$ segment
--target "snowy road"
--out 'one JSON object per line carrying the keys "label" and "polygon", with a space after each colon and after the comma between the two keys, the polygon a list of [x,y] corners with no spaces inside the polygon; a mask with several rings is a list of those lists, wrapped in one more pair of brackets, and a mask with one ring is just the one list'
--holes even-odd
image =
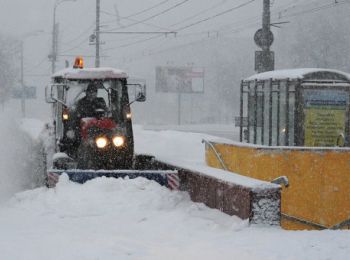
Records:
{"label": "snowy road", "polygon": [[[66,178],[62,178],[56,189],[39,188],[14,194],[16,188],[6,191],[11,198],[0,203],[0,259],[38,260],[57,259],[190,259],[330,259],[347,259],[350,254],[350,231],[304,231],[292,232],[270,227],[248,226],[246,222],[198,204],[192,203],[186,193],[170,191],[153,182],[142,179],[128,180],[99,178],[82,185],[69,182]],[[169,131],[145,131],[140,127],[135,127],[137,151],[154,154],[161,159],[182,164],[204,166],[204,149],[201,139],[206,135]],[[21,183],[17,188],[24,187],[26,181],[30,182],[30,172],[12,173],[10,168],[19,163],[15,155],[24,148],[17,143],[20,137],[11,139],[12,148],[10,153],[3,149],[1,153],[8,163],[1,168],[1,175],[6,181],[1,182],[0,190],[4,190],[11,184]],[[7,131],[2,124],[0,132],[4,133]],[[15,135],[20,133],[16,131],[11,132]]]}

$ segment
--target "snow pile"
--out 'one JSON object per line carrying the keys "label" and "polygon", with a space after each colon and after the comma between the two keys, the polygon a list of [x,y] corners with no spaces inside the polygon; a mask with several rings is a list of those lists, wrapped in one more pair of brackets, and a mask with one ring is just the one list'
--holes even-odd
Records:
{"label": "snow pile", "polygon": [[[0,135],[2,138],[0,148],[0,202],[5,200],[12,196],[15,193],[19,191],[37,186],[37,171],[35,170],[37,161],[35,151],[36,144],[33,138],[29,135],[21,130],[19,126],[19,122],[5,114],[0,114]],[[33,123],[37,126],[39,124]]]}
{"label": "snow pile", "polygon": [[[55,189],[42,188],[18,194],[0,209],[0,251],[1,259],[75,259],[171,259],[168,253],[180,248],[188,248],[191,244],[195,245],[199,239],[211,240],[216,233],[227,236],[245,227],[248,223],[208,208],[201,204],[195,204],[191,202],[187,194],[182,192],[172,192],[156,183],[142,178],[132,179],[118,179],[98,178],[81,185],[69,182],[67,176],[63,176]],[[206,250],[202,252],[192,251],[203,259],[212,259],[205,256],[210,252]]]}

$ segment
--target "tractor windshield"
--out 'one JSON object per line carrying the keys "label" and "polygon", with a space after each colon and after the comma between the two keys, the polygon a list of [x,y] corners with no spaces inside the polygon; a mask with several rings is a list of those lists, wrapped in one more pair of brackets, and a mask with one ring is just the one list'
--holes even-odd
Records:
{"label": "tractor windshield", "polygon": [[[103,81],[94,82],[97,87],[97,98],[105,104],[106,104],[106,115],[117,119],[121,118],[121,113],[123,109],[122,105],[123,95],[123,82],[120,80],[107,80]],[[68,108],[75,110],[78,103],[81,100],[86,96],[88,87],[93,81],[68,81],[66,85],[65,98],[65,102]]]}

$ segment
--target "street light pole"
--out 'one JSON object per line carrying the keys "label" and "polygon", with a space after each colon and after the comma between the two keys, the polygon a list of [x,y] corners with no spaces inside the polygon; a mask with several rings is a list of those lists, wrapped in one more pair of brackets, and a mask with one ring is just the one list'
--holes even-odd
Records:
{"label": "street light pole", "polygon": [[23,119],[26,115],[25,102],[25,93],[24,76],[24,43],[22,39],[20,42],[20,54],[21,64],[20,77],[21,91],[22,89],[21,96],[21,112]]}
{"label": "street light pole", "polygon": [[49,56],[50,60],[51,58],[51,72],[54,73],[56,69],[57,51],[58,32],[57,27],[58,29],[58,25],[56,23],[56,10],[59,5],[64,2],[74,2],[77,0],[60,0],[62,1],[56,0],[53,10],[53,21],[52,40],[52,50],[50,55]]}

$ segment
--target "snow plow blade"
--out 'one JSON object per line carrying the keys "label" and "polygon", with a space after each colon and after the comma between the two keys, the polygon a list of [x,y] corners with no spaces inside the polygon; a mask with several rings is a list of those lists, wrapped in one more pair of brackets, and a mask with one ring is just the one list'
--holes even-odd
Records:
{"label": "snow plow blade", "polygon": [[87,181],[100,177],[117,178],[123,178],[127,177],[133,179],[138,177],[142,177],[150,180],[155,181],[161,185],[169,188],[174,190],[179,189],[179,183],[178,172],[175,170],[95,170],[82,170],[76,169],[64,170],[52,169],[47,172],[47,186],[50,188],[55,187],[59,179],[62,174],[67,174],[71,181],[83,184]]}

